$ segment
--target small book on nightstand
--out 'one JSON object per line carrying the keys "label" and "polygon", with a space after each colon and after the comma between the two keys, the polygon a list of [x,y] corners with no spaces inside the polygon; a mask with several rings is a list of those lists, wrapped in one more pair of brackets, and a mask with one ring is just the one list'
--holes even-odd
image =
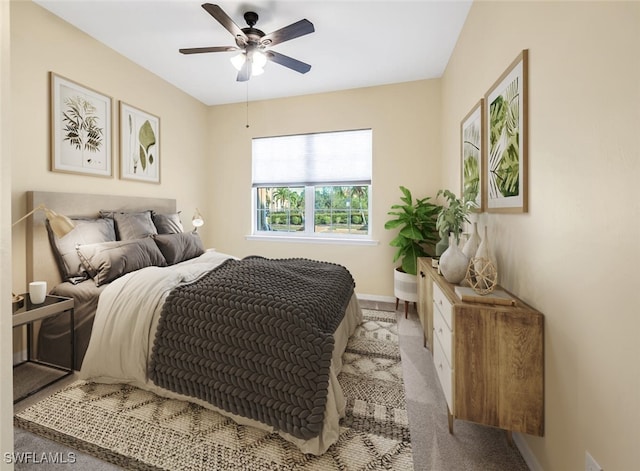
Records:
{"label": "small book on nightstand", "polygon": [[464,302],[472,302],[489,304],[508,305],[512,306],[516,304],[516,301],[507,293],[499,288],[485,295],[477,293],[470,287],[456,286],[455,291],[456,295]]}

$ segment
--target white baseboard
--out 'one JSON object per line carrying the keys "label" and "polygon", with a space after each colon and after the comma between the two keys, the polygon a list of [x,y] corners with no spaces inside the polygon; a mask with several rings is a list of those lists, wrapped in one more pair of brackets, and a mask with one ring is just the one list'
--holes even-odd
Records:
{"label": "white baseboard", "polygon": [[376,295],[370,294],[356,293],[356,295],[359,300],[363,300],[381,302],[395,303],[395,297]]}
{"label": "white baseboard", "polygon": [[544,470],[537,460],[534,454],[526,442],[522,434],[515,432],[511,435],[513,436],[513,440],[528,467],[532,471],[544,471]]}

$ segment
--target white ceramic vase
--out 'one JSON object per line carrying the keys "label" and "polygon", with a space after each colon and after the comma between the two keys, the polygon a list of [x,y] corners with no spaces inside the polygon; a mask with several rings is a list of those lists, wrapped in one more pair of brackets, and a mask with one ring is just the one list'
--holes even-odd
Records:
{"label": "white ceramic vase", "polygon": [[449,246],[445,252],[441,255],[439,263],[441,273],[447,281],[453,284],[458,284],[465,278],[468,267],[469,259],[462,251],[456,242],[452,233],[450,236]]}
{"label": "white ceramic vase", "polygon": [[471,234],[469,238],[466,242],[462,250],[469,260],[475,256],[477,252],[479,246],[481,242],[481,239],[478,233],[477,226],[477,222],[473,222],[473,229]]}
{"label": "white ceramic vase", "polygon": [[[475,258],[478,259],[483,258],[488,260],[492,262],[497,269],[496,261],[491,250],[487,234],[487,225],[484,228],[484,235],[481,241],[475,254]],[[480,265],[482,262],[476,259],[475,263],[475,271],[481,272],[483,267]]]}

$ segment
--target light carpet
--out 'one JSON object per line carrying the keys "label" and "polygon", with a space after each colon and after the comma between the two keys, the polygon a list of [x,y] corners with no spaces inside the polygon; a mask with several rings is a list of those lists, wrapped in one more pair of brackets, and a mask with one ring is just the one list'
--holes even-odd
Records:
{"label": "light carpet", "polygon": [[17,414],[14,425],[131,470],[319,470],[413,470],[412,453],[406,409],[395,312],[365,310],[363,322],[349,341],[343,360],[343,368],[338,378],[347,399],[346,417],[341,421],[340,438],[324,455],[318,456],[304,454],[276,434],[240,425],[211,410],[183,401],[167,399],[128,385],[107,385],[78,381]]}

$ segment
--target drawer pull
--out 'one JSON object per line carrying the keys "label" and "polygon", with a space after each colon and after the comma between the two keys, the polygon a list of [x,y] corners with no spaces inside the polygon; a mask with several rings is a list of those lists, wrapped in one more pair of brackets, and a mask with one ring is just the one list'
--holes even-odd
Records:
{"label": "drawer pull", "polygon": [[442,328],[439,328],[438,332],[441,334],[443,334],[443,332]]}
{"label": "drawer pull", "polygon": [[425,275],[423,271],[420,271],[420,276],[423,278],[425,278]]}

